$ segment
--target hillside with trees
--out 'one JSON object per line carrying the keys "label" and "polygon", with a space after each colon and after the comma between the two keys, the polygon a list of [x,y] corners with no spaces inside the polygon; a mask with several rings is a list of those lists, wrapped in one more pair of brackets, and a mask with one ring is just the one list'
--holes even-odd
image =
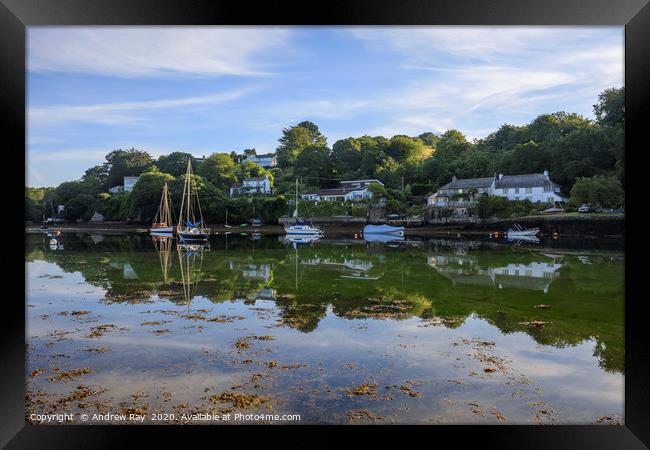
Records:
{"label": "hillside with trees", "polygon": [[[334,187],[342,180],[377,178],[386,185],[376,196],[386,198],[386,212],[419,212],[424,206],[424,197],[455,177],[462,178],[492,176],[497,173],[512,174],[550,172],[552,178],[575,203],[589,202],[616,208],[624,203],[624,88],[610,88],[600,94],[594,107],[595,121],[574,113],[560,112],[540,115],[527,124],[518,126],[506,124],[484,138],[470,141],[461,131],[451,129],[441,134],[426,132],[417,136],[397,135],[390,138],[366,135],[338,140],[331,146],[316,124],[307,121],[282,129],[276,150],[278,167],[268,170],[244,158],[255,154],[255,149],[245,149],[244,154],[216,152],[200,161],[188,153],[176,152],[155,159],[145,151],[136,149],[117,149],[107,153],[104,163],[87,169],[80,180],[65,182],[54,188],[25,188],[25,220],[40,221],[44,212],[49,215],[49,205],[64,204],[66,220],[88,220],[97,210],[108,220],[148,222],[155,215],[163,184],[169,183],[173,205],[179,205],[187,162],[191,157],[195,171],[194,177],[206,220],[215,223],[224,222],[227,207],[230,220],[236,223],[250,220],[254,210],[266,222],[275,222],[291,208],[287,200],[293,197],[296,178],[300,181],[300,191]],[[269,176],[274,186],[274,195],[229,198],[229,186],[247,177]],[[109,188],[122,184],[124,176],[141,176],[133,190],[127,193],[110,193]],[[353,206],[330,207],[336,213],[352,213]],[[307,210],[318,214],[318,208],[307,204]]]}

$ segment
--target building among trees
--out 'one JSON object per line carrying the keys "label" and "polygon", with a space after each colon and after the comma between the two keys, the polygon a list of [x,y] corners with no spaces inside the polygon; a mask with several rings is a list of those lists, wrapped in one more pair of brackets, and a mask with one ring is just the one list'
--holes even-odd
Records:
{"label": "building among trees", "polygon": [[546,169],[543,173],[533,174],[508,175],[498,174],[493,177],[458,179],[454,176],[451,182],[444,185],[426,199],[428,206],[449,207],[463,207],[473,205],[482,194],[503,197],[509,200],[528,200],[532,202],[538,202],[554,204],[556,202],[566,202],[567,198],[561,195],[561,187],[550,179],[549,173]]}
{"label": "building among trees", "polygon": [[268,175],[260,177],[245,178],[242,183],[235,183],[230,188],[230,195],[231,197],[239,195],[252,194],[261,194],[268,195],[272,193],[271,181]]}

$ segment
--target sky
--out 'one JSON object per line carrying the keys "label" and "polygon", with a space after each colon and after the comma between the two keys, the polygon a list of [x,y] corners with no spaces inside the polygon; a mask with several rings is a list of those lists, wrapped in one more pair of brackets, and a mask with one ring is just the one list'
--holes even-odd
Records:
{"label": "sky", "polygon": [[504,124],[523,125],[541,114],[559,111],[574,112],[591,118],[598,94],[607,88],[624,86],[624,36],[623,27],[451,27],[429,26],[389,27],[28,27],[27,53],[27,185],[36,187],[49,186],[80,178],[86,169],[103,162],[106,154],[114,149],[135,147],[156,156],[180,150],[197,156],[255,148],[258,153],[273,152],[283,129],[307,119],[317,124],[331,146],[339,139],[364,135],[392,137],[397,134],[416,136],[424,132],[440,133],[455,128],[471,139],[484,137]]}

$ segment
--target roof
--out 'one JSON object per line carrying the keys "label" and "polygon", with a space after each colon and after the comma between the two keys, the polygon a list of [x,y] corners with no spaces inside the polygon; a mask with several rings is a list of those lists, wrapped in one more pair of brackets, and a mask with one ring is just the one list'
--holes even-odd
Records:
{"label": "roof", "polygon": [[255,156],[258,158],[269,158],[277,156],[274,154],[276,153],[269,153],[265,154],[259,154]]}
{"label": "roof", "polygon": [[341,184],[354,184],[358,183],[359,184],[363,183],[366,184],[377,183],[383,186],[385,184],[380,181],[381,180],[375,179],[363,179],[359,180],[349,180],[341,181]]}
{"label": "roof", "polygon": [[241,183],[236,183],[232,185],[231,184],[231,189],[242,188],[243,186],[243,184]]}
{"label": "roof", "polygon": [[245,181],[263,181],[267,179],[267,176],[263,176],[265,177],[257,177],[247,178],[243,180]]}
{"label": "roof", "polygon": [[453,189],[459,189],[482,188],[486,188],[490,186],[494,179],[494,177],[486,177],[483,178],[457,179],[441,187],[440,186],[440,190]]}
{"label": "roof", "polygon": [[334,196],[345,195],[351,192],[358,191],[362,191],[366,189],[364,188],[334,188],[332,189],[321,189],[318,193],[322,196]]}
{"label": "roof", "polygon": [[501,179],[497,179],[496,188],[506,188],[529,187],[551,186],[553,183],[542,173],[537,174],[509,175],[504,175]]}

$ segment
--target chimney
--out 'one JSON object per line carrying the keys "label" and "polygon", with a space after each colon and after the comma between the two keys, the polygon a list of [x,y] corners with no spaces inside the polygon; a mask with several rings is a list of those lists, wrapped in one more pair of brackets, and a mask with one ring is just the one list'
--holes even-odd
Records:
{"label": "chimney", "polygon": [[543,173],[545,178],[548,179],[549,179],[549,174],[548,170],[544,170],[544,172]]}
{"label": "chimney", "polygon": [[452,182],[453,182],[457,181],[457,177],[455,176],[456,175],[452,176]]}

